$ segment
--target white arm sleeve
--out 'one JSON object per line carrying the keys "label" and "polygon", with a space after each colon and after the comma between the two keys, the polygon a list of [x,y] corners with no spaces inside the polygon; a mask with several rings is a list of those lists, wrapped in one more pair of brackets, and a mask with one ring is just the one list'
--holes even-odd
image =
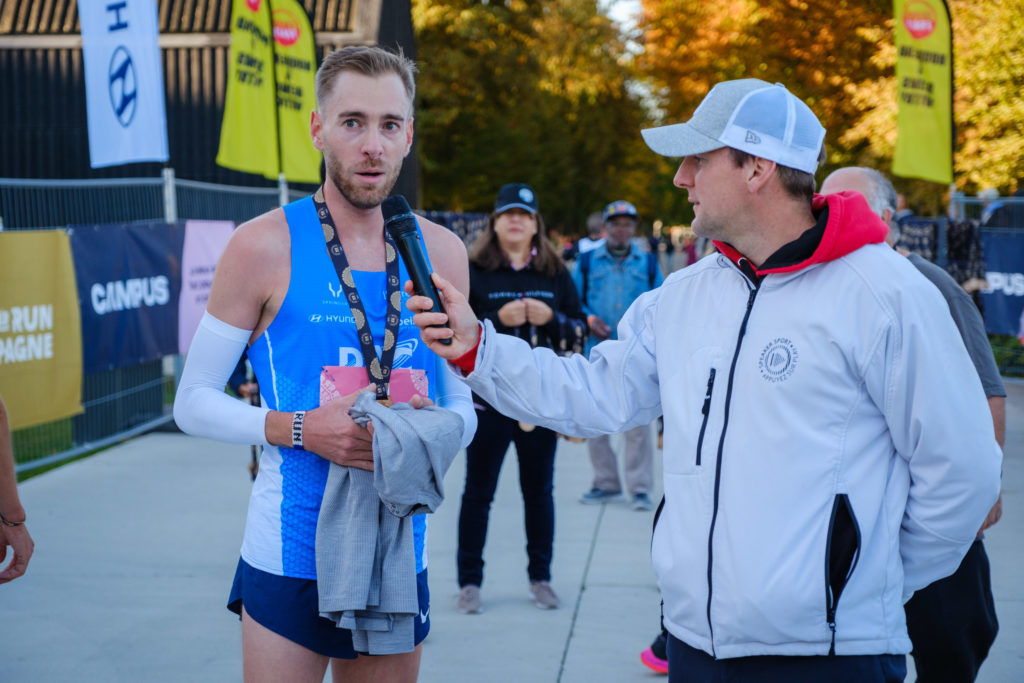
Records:
{"label": "white arm sleeve", "polygon": [[447,362],[438,357],[436,371],[437,382],[436,399],[436,405],[451,410],[463,418],[464,429],[459,449],[467,447],[474,437],[477,426],[477,418],[472,399],[472,393],[466,384],[459,379],[458,370],[450,368]]}
{"label": "white arm sleeve", "polygon": [[173,411],[175,422],[186,433],[233,443],[266,445],[265,423],[269,408],[250,405],[225,393],[224,388],[252,333],[225,323],[206,312],[201,320],[189,350],[175,399]]}

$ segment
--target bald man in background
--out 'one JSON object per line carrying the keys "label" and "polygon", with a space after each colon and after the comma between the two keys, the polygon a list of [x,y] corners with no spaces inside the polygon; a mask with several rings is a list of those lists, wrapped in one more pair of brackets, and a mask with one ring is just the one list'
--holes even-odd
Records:
{"label": "bald man in background", "polygon": [[[1001,495],[978,531],[978,536],[955,573],[916,592],[905,606],[908,630],[913,646],[913,654],[919,683],[935,681],[974,681],[998,631],[988,558],[983,545],[983,531],[998,521],[1002,512]],[[997,442],[1003,447],[1005,435],[1005,389],[992,353],[982,317],[971,298],[945,270],[914,253],[899,250],[942,293],[982,383],[992,415]],[[899,238],[899,226],[894,218],[897,205],[897,195],[891,183],[877,170],[861,167],[849,167],[835,170],[821,186],[822,195],[851,190],[862,194],[870,206],[891,228],[886,242],[894,246]]]}

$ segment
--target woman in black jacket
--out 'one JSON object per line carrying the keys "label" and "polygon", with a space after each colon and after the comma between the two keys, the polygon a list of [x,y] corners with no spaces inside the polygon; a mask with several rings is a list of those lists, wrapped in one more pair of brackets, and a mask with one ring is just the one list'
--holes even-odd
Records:
{"label": "woman in black jacket", "polygon": [[[544,346],[565,354],[582,351],[586,326],[577,291],[563,262],[547,240],[533,189],[524,184],[511,184],[501,187],[487,227],[474,244],[470,257],[470,304],[478,317],[490,320],[499,332],[520,336],[535,347]],[[460,511],[457,561],[460,590],[456,608],[463,613],[478,613],[481,607],[480,588],[483,578],[483,554],[489,515],[503,459],[511,441],[515,443],[523,498],[531,597],[540,609],[555,609],[560,603],[549,582],[554,532],[553,476],[557,434],[547,429],[519,423],[502,415],[474,395],[479,423],[475,437],[467,450],[466,482]]]}

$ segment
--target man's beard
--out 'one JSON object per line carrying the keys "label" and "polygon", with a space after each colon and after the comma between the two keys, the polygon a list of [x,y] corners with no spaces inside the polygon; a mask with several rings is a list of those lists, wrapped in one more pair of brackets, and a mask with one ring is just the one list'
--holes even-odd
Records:
{"label": "man's beard", "polygon": [[382,184],[370,187],[361,186],[347,174],[343,173],[343,168],[331,152],[325,150],[325,164],[328,177],[345,199],[353,206],[359,209],[371,209],[380,205],[390,194],[397,180],[401,167],[389,170],[384,167],[374,167],[373,170],[384,172],[386,179]]}

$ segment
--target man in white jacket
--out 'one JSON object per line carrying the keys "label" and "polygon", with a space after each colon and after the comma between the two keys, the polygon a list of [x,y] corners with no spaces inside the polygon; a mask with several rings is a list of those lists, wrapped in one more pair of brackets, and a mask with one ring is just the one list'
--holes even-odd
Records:
{"label": "man in white jacket", "polygon": [[413,297],[408,304],[427,344],[461,369],[469,386],[502,413],[565,433],[585,436],[622,431],[665,414],[664,503],[657,515],[651,555],[664,601],[670,681],[901,681],[906,673],[905,655],[910,649],[902,605],[915,591],[955,570],[998,494],[1001,457],[980,382],[950,317],[938,292],[913,266],[883,243],[887,229],[859,194],[814,195],[814,173],[823,153],[824,130],[810,109],[781,86],[752,79],[721,83],[713,88],[688,122],[642,131],[654,152],[683,159],[673,181],[694,203],[693,231],[714,241],[719,251],[668,277],[662,287],[639,297],[620,322],[617,340],[602,343],[587,357],[560,358],[480,326],[457,289],[435,276],[448,313],[431,313],[429,299]]}

